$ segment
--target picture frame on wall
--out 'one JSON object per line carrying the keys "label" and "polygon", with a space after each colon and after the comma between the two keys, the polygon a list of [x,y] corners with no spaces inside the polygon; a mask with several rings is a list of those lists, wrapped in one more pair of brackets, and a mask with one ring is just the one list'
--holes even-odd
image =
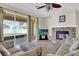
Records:
{"label": "picture frame on wall", "polygon": [[60,17],[59,15],[59,22],[65,22],[67,20],[65,18],[67,17],[65,15],[61,15]]}

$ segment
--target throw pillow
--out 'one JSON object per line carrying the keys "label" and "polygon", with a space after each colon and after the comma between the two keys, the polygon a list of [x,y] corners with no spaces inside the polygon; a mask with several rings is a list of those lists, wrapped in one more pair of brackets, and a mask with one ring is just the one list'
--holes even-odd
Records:
{"label": "throw pillow", "polygon": [[4,56],[10,56],[10,54],[8,50],[2,45],[0,43],[0,53]]}
{"label": "throw pillow", "polygon": [[24,45],[20,45],[21,50],[26,51],[30,50],[31,49],[29,45],[28,45],[22,44]]}
{"label": "throw pillow", "polygon": [[74,42],[72,46],[71,46],[69,50],[70,52],[78,49],[79,47],[79,40],[78,40]]}
{"label": "throw pillow", "polygon": [[1,56],[2,56],[1,52],[0,55]]}

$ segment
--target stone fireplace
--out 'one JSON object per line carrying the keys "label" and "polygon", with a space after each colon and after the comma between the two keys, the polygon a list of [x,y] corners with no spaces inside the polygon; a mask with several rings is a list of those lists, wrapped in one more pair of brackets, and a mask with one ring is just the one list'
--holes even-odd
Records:
{"label": "stone fireplace", "polygon": [[53,28],[52,29],[52,35],[53,39],[61,40],[69,38],[76,38],[76,28],[74,27],[55,27]]}

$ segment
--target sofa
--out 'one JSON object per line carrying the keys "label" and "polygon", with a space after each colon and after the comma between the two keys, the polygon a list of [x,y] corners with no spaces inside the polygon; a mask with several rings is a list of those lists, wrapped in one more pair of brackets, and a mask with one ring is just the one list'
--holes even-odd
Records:
{"label": "sofa", "polygon": [[[8,41],[0,42],[0,56],[41,56],[42,54],[42,48],[39,46],[35,46],[31,49],[27,51],[24,51],[20,49],[16,49],[18,48],[14,47],[14,43],[13,40]],[[34,44],[29,44],[32,45]]]}
{"label": "sofa", "polygon": [[77,38],[76,40],[70,43],[69,41],[65,41],[60,47],[55,54],[47,53],[46,56],[79,56],[79,40]]}
{"label": "sofa", "polygon": [[6,41],[0,42],[0,44],[4,46],[11,54],[11,55],[15,53],[21,51],[17,49],[14,47],[14,41],[12,40],[8,40]]}

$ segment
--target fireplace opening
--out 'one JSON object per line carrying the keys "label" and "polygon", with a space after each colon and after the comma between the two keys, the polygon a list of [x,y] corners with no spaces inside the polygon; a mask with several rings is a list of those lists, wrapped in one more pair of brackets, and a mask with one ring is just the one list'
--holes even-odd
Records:
{"label": "fireplace opening", "polygon": [[69,31],[56,31],[56,39],[60,40],[65,39],[69,37]]}

